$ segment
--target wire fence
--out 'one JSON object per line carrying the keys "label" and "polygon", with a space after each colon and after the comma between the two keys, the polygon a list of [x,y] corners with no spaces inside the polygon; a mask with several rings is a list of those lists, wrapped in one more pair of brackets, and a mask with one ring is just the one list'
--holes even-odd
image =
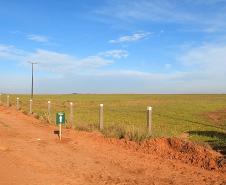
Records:
{"label": "wire fence", "polygon": [[56,124],[56,112],[64,112],[66,115],[66,122],[65,127],[70,128],[89,131],[98,130],[109,136],[121,138],[127,138],[131,140],[141,140],[147,137],[150,137],[152,132],[152,111],[151,107],[147,107],[147,109],[142,111],[137,111],[137,109],[130,108],[121,106],[119,107],[113,106],[106,104],[90,102],[86,104],[79,102],[73,102],[68,99],[62,100],[53,99],[46,97],[42,97],[31,99],[24,95],[18,96],[13,95],[1,94],[0,97],[0,104],[9,107],[15,107],[18,111],[35,116],[37,118],[50,124]]}

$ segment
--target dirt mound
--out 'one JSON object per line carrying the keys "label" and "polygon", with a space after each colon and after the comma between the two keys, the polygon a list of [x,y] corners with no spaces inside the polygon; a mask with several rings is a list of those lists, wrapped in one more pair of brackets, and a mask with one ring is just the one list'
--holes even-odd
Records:
{"label": "dirt mound", "polygon": [[120,145],[124,145],[122,146],[128,148],[141,152],[151,154],[156,153],[157,155],[167,159],[179,160],[185,163],[208,170],[219,170],[225,172],[226,172],[226,161],[225,157],[221,155],[221,154],[214,151],[205,147],[194,143],[190,141],[186,141],[178,138],[173,137],[175,138],[167,138],[153,139],[138,143],[138,144],[134,142],[129,141],[125,141],[125,140],[120,142]]}
{"label": "dirt mound", "polygon": [[170,138],[166,139],[162,139],[156,143],[163,142],[165,146],[165,148],[163,148],[163,151],[168,153],[169,158],[174,159],[178,159],[186,163],[187,163],[209,170],[218,169],[223,166],[219,165],[218,161],[221,156],[221,155],[217,153],[202,146],[200,146],[191,142],[182,140],[177,138]]}

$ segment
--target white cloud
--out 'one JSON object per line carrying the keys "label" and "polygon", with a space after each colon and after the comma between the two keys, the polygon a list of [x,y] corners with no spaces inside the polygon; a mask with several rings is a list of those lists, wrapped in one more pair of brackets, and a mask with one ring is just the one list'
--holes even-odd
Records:
{"label": "white cloud", "polygon": [[28,57],[28,60],[32,60],[37,61],[40,63],[40,67],[43,69],[48,70],[55,71],[63,73],[71,73],[80,71],[81,72],[86,71],[90,69],[97,68],[113,63],[114,62],[110,60],[106,60],[106,59],[99,56],[90,56],[83,58],[77,58],[71,55],[52,51],[42,50],[39,49]]}
{"label": "white cloud", "polygon": [[114,80],[122,78],[125,84],[132,82],[131,81],[132,78],[136,87],[133,91],[131,87],[130,92],[140,92],[135,90],[138,88],[143,89],[143,92],[171,93],[226,93],[226,88],[225,84],[226,80],[226,44],[217,44],[205,44],[198,47],[189,48],[178,58],[178,62],[180,62],[185,68],[177,71],[168,64],[164,65],[168,72],[141,71],[137,70],[123,70],[105,71],[92,75],[102,76]]}
{"label": "white cloud", "polygon": [[[53,51],[43,50],[40,49],[33,52],[27,52],[19,49],[13,46],[4,45],[0,45],[0,56],[1,62],[9,60],[20,63],[27,63],[28,60],[33,60],[39,62],[37,67],[42,68],[41,73],[46,71],[46,74],[40,83],[39,92],[59,92],[58,88],[59,80],[64,84],[64,88],[61,93],[74,91],[72,88],[82,90],[79,92],[109,92],[154,93],[219,93],[226,92],[226,88],[225,84],[226,78],[225,72],[226,66],[226,44],[206,44],[198,47],[188,48],[177,60],[183,65],[185,69],[176,71],[166,63],[167,72],[159,72],[143,70],[133,70],[128,67],[127,69],[110,70],[109,68],[101,68],[104,66],[109,65],[115,61],[111,60],[107,60],[103,55],[95,55],[82,58],[78,58],[72,55]],[[29,87],[29,82],[25,83],[21,86],[16,88],[14,84],[17,74],[12,75],[10,73],[7,78],[11,79],[8,83],[2,82],[0,86],[3,87],[8,91],[17,89],[21,92],[26,86]],[[7,74],[1,74],[1,78],[6,79]],[[38,74],[37,80],[41,78]],[[57,79],[50,77],[54,77],[57,76]],[[99,89],[99,91],[97,87],[103,87]],[[72,86],[71,84],[77,84]]]}
{"label": "white cloud", "polygon": [[[185,83],[181,87],[183,88],[187,86],[191,88],[191,90],[197,89],[201,92],[226,92],[226,88],[225,84],[226,78],[225,74],[226,64],[226,45],[218,43],[219,44],[205,44],[201,46],[192,48],[189,49],[178,58],[178,61],[182,63],[185,67],[184,71],[188,71],[174,80]],[[186,89],[189,91],[189,88]]]}
{"label": "white cloud", "polygon": [[149,32],[141,32],[139,33],[135,33],[131,35],[127,35],[117,38],[119,39],[113,40],[108,41],[111,43],[119,43],[132,42],[141,40],[146,38],[150,35],[152,34]]}
{"label": "white cloud", "polygon": [[97,55],[89,56],[82,58],[78,58],[74,56],[69,54],[52,51],[45,50],[41,49],[37,49],[36,51],[32,52],[28,52],[19,49],[14,46],[8,45],[1,45],[0,43],[0,59],[3,59],[8,61],[12,61],[16,62],[20,64],[27,64],[28,61],[35,61],[39,63],[38,68],[47,71],[57,72],[61,72],[63,74],[72,73],[76,71],[81,73],[108,65],[112,64],[114,61]]}
{"label": "white cloud", "polygon": [[98,55],[106,57],[110,57],[118,59],[123,58],[127,58],[129,54],[128,53],[126,50],[111,50],[103,52],[102,52]]}
{"label": "white cloud", "polygon": [[28,34],[27,37],[27,39],[37,42],[48,42],[49,40],[50,39],[46,36],[34,34]]}
{"label": "white cloud", "polygon": [[64,73],[74,69],[78,64],[78,59],[74,58],[74,57],[67,54],[51,51],[39,49],[31,53],[27,56],[26,57],[27,61],[36,61],[39,63],[38,67],[45,70],[50,71],[56,72],[60,72]]}
{"label": "white cloud", "polygon": [[185,65],[195,67],[198,69],[201,69],[202,71],[206,71],[214,73],[218,73],[223,72],[225,73],[226,65],[226,45],[218,44],[206,44],[201,46],[193,48],[192,48],[188,51],[184,53],[180,58],[179,56],[179,60],[183,62]]}
{"label": "white cloud", "polygon": [[84,58],[79,61],[79,66],[92,68],[96,68],[108,65],[113,63],[113,61],[112,60],[108,60],[99,56],[89,56],[85,58]]}

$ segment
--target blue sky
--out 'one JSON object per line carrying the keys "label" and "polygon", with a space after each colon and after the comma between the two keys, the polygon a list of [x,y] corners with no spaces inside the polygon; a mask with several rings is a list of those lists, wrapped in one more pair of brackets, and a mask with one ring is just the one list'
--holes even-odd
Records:
{"label": "blue sky", "polygon": [[74,92],[85,93],[226,93],[226,0],[151,0],[85,0],[81,1],[31,0],[12,0],[6,1],[0,0],[0,79],[0,91],[7,93],[30,93],[31,67],[28,61],[35,61],[39,63],[35,66],[35,93],[70,93]]}

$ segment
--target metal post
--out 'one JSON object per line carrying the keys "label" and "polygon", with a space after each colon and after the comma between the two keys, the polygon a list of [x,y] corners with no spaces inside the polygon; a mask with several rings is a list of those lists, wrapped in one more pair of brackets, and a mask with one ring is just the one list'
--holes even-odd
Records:
{"label": "metal post", "polygon": [[103,119],[103,104],[100,104],[99,115],[99,122],[100,130],[103,130],[104,126]]}
{"label": "metal post", "polygon": [[59,138],[61,142],[62,134],[62,126],[60,122],[59,127]]}
{"label": "metal post", "polygon": [[70,123],[73,129],[74,129],[74,113],[73,106],[73,102],[70,102]]}
{"label": "metal post", "polygon": [[19,101],[19,97],[17,97],[16,100],[16,107],[18,111],[20,108]]}
{"label": "metal post", "polygon": [[34,63],[32,63],[32,84],[31,95],[31,99],[33,99],[33,67]]}
{"label": "metal post", "polygon": [[11,106],[10,105],[10,98],[9,100],[10,96],[8,94],[7,96],[7,107]]}
{"label": "metal post", "polygon": [[152,107],[147,107],[147,126],[149,134],[153,133],[152,132]]}
{"label": "metal post", "polygon": [[32,99],[30,99],[30,108],[29,113],[32,114]]}

